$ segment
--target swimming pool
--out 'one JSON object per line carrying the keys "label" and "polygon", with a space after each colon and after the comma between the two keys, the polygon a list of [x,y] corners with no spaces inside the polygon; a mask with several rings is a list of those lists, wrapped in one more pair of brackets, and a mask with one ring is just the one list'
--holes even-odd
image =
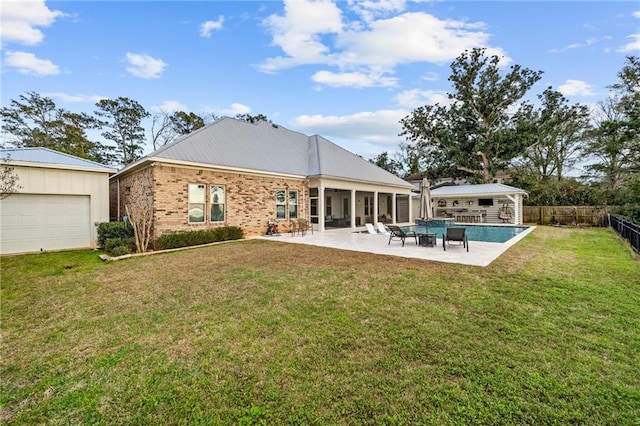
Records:
{"label": "swimming pool", "polygon": [[[529,228],[528,226],[504,226],[482,225],[453,225],[450,227],[463,227],[467,229],[467,236],[470,241],[492,242],[499,243],[504,243]],[[436,233],[440,239],[445,232],[446,227],[442,226],[411,225],[402,227],[403,231],[414,231],[418,234],[431,233]]]}

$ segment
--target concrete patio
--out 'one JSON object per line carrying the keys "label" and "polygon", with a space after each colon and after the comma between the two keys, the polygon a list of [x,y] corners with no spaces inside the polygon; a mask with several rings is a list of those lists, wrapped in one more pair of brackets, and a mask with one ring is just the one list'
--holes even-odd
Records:
{"label": "concrete patio", "polygon": [[[285,232],[279,236],[262,236],[257,238],[267,240],[295,244],[304,244],[385,255],[470,265],[483,267],[487,266],[513,245],[530,233],[536,227],[531,227],[505,243],[496,243],[469,241],[469,252],[459,244],[448,245],[446,252],[442,246],[442,234],[438,235],[438,245],[433,247],[416,246],[413,238],[407,238],[404,248],[399,240],[394,240],[388,245],[389,236],[381,234],[368,234],[364,228],[358,228],[355,233],[351,228],[329,230],[322,232],[308,232],[303,236],[298,233],[294,235]],[[399,224],[401,226],[410,224]]]}

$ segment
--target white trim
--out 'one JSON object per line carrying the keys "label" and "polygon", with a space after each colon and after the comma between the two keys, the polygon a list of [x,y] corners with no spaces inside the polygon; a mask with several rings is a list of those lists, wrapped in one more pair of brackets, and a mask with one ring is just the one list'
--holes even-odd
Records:
{"label": "white trim", "polygon": [[263,175],[268,176],[277,176],[286,178],[301,179],[307,179],[307,176],[281,173],[277,172],[259,171],[248,169],[238,168],[226,166],[177,160],[173,160],[157,157],[148,157],[143,161],[134,165],[130,168],[126,167],[118,172],[115,176],[118,176],[127,172],[131,172],[149,163],[159,163],[165,165],[178,165],[186,168],[199,169],[216,170],[246,174],[251,175],[259,176]]}
{"label": "white trim", "polygon": [[23,161],[11,159],[8,164],[8,166],[13,167],[31,167],[38,168],[57,169],[77,171],[86,171],[98,173],[105,173],[112,174],[117,172],[117,169],[105,168],[101,168],[86,166],[69,165],[53,163],[47,163],[33,162]]}

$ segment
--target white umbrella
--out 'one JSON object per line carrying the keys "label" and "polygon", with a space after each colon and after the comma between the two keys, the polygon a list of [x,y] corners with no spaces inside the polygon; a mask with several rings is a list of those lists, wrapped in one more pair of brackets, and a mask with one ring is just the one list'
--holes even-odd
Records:
{"label": "white umbrella", "polygon": [[420,216],[423,220],[427,221],[433,217],[432,210],[432,205],[430,189],[429,190],[430,185],[427,178],[423,178],[421,186]]}

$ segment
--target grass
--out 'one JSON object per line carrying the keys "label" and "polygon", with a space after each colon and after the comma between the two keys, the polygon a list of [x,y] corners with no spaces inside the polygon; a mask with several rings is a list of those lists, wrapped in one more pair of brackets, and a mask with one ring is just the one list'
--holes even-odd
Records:
{"label": "grass", "polygon": [[640,425],[640,260],[608,229],[538,228],[488,267],[481,268],[255,240],[101,264],[95,252],[50,253],[2,258],[2,357],[0,363],[0,421],[4,424],[390,424],[543,424]]}

